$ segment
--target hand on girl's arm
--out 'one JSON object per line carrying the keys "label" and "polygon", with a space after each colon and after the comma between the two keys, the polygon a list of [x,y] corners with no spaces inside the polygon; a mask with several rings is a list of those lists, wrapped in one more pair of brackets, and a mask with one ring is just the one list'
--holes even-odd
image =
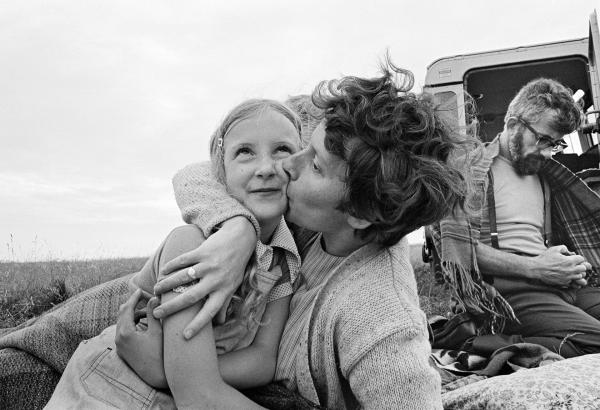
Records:
{"label": "hand on girl's arm", "polygon": [[[156,316],[162,318],[190,306],[209,295],[204,307],[192,323],[188,324],[187,329],[193,336],[220,311],[225,312],[233,292],[241,282],[241,275],[256,243],[257,234],[260,228],[256,218],[242,205],[229,195],[224,185],[217,180],[212,171],[212,166],[210,162],[191,164],[178,171],[173,180],[173,186],[176,199],[185,221],[197,225],[202,231],[205,237],[211,238],[203,246],[176,259],[163,269],[162,275],[172,274],[155,290],[158,295],[192,280],[188,273],[188,268],[193,267],[195,272],[194,277],[203,279],[188,292],[189,294],[175,299],[155,312]],[[222,225],[215,236],[215,227]]]}
{"label": "hand on girl's arm", "polygon": [[[184,293],[162,304],[154,311],[154,315],[159,318],[163,318],[195,304],[199,301],[208,296],[203,307],[185,328],[185,337],[190,338],[196,334],[218,314],[221,309],[226,309],[229,301],[235,290],[240,285],[245,268],[256,246],[256,233],[251,223],[245,217],[236,217],[223,224],[222,228],[213,234],[197,248],[172,259],[161,268],[161,275],[169,275],[156,284],[154,291],[157,295],[164,293],[178,286],[189,282],[195,279],[202,279]],[[193,267],[193,278],[189,273]]]}
{"label": "hand on girl's arm", "polygon": [[135,308],[143,292],[139,289],[120,307],[116,330],[115,342],[118,355],[150,386],[161,389],[168,387],[163,364],[163,335],[161,323],[153,317],[152,311],[158,304],[158,300],[152,297],[147,305],[147,330],[141,330],[136,327],[134,316]]}

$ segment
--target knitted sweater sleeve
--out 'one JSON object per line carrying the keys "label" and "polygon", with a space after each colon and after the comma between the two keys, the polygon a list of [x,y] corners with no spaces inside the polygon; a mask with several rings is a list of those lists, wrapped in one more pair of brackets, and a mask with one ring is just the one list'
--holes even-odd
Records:
{"label": "knitted sweater sleeve", "polygon": [[428,362],[430,349],[427,339],[420,333],[409,338],[398,331],[381,340],[364,354],[350,370],[348,378],[352,392],[360,403],[361,407],[367,409],[383,409],[387,408],[402,409],[441,409],[441,381],[439,375]]}
{"label": "knitted sweater sleeve", "polygon": [[172,181],[177,203],[181,211],[183,220],[187,223],[195,224],[201,229],[205,237],[210,236],[218,225],[235,216],[244,216],[252,222],[258,235],[260,235],[260,230],[258,222],[251,212],[228,194],[224,185],[218,182],[212,171],[211,162],[204,162],[191,164],[178,171]]}

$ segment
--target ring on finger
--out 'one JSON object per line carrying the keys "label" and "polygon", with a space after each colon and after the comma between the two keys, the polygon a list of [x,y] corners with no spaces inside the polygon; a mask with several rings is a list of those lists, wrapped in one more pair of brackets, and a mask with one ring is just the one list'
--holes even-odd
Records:
{"label": "ring on finger", "polygon": [[188,276],[192,279],[196,279],[195,274],[196,276],[196,272],[194,268],[192,267],[190,267],[187,271]]}

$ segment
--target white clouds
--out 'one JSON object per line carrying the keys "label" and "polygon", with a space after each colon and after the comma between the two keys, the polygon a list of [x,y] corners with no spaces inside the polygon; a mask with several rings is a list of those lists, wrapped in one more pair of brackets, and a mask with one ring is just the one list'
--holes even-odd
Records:
{"label": "white clouds", "polygon": [[108,182],[80,177],[64,180],[29,173],[25,174],[0,173],[0,197],[3,211],[0,215],[0,244],[7,245],[0,247],[0,259],[42,259],[50,257],[57,258],[86,258],[114,256],[148,255],[171,228],[182,223],[173,198],[169,179],[159,180],[146,177],[124,179],[120,182]]}
{"label": "white clouds", "polygon": [[46,240],[55,255],[82,253],[91,256],[97,248],[123,255],[149,253],[169,227],[179,223],[179,214],[172,198],[170,179],[176,170],[188,163],[208,158],[208,139],[218,122],[232,106],[249,97],[285,98],[289,94],[308,93],[318,81],[344,74],[375,75],[378,61],[388,46],[395,62],[416,72],[416,85],[422,85],[426,65],[442,56],[586,35],[590,4],[582,0],[515,2],[428,1],[419,3],[390,0],[363,2],[306,0],[302,2],[252,1],[185,1],[77,0],[27,1],[0,1],[0,151],[0,244],[9,232],[28,245],[36,235]]}
{"label": "white clouds", "polygon": [[[33,174],[13,174],[1,173],[0,178],[0,188],[3,203],[19,206],[19,217],[32,223],[44,223],[51,221],[58,223],[76,223],[87,224],[101,222],[115,222],[130,223],[144,215],[155,218],[167,215],[178,215],[168,178],[159,181],[151,178],[128,178],[119,183],[77,178],[69,181],[55,179]],[[0,215],[0,221],[7,217]]]}
{"label": "white clouds", "polygon": [[14,198],[34,196],[42,197],[65,196],[103,203],[110,200],[110,197],[130,198],[135,203],[145,203],[137,195],[144,192],[161,192],[170,194],[171,188],[169,178],[159,179],[141,176],[123,178],[122,182],[94,180],[79,176],[74,176],[68,181],[31,173],[0,173],[0,191],[4,197]]}
{"label": "white clouds", "polygon": [[2,192],[4,197],[26,197],[30,195],[60,195],[74,192],[76,190],[74,187],[63,184],[49,183],[34,175],[20,174],[0,174],[0,192]]}

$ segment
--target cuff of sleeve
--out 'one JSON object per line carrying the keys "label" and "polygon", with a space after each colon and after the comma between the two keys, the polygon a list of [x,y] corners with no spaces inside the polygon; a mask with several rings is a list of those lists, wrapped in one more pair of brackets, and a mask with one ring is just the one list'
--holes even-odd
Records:
{"label": "cuff of sleeve", "polygon": [[252,224],[258,237],[260,237],[260,226],[253,214],[241,206],[224,212],[222,211],[217,215],[198,215],[193,222],[195,225],[199,226],[206,238],[220,228],[221,224],[234,217],[242,216],[248,219]]}

